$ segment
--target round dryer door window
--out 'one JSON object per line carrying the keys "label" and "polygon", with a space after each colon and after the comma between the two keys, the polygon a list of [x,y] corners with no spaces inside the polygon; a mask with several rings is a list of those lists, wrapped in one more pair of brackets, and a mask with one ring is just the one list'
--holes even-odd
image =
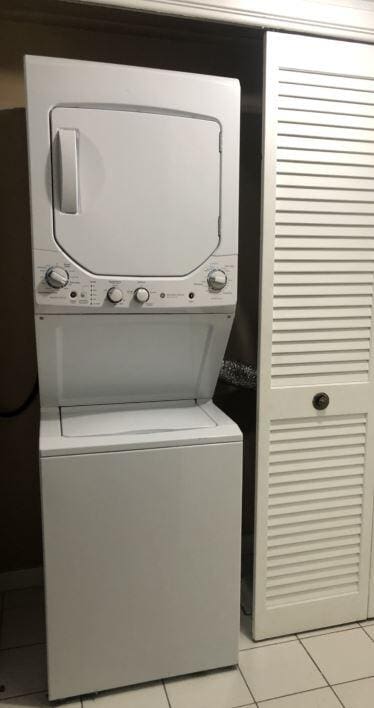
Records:
{"label": "round dryer door window", "polygon": [[220,194],[220,154],[219,147],[220,125],[214,120],[188,116],[105,108],[76,108],[55,107],[51,114],[53,180],[54,239],[71,259],[91,273],[104,276],[163,277],[181,276],[192,272],[216,250],[219,240]]}

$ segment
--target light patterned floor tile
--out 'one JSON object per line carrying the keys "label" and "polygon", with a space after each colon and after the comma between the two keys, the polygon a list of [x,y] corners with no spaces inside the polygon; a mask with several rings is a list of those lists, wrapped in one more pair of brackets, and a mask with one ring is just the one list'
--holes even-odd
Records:
{"label": "light patterned floor tile", "polygon": [[374,678],[370,678],[334,686],[334,689],[346,708],[373,708],[374,704]]}
{"label": "light patterned floor tile", "polygon": [[174,679],[170,679],[165,682],[166,691],[172,708],[231,708],[253,704],[253,699],[237,667],[221,670]]}
{"label": "light patterned floor tile", "polygon": [[338,683],[367,677],[374,674],[374,643],[365,633],[363,629],[359,628],[310,638],[301,640],[330,684]]}
{"label": "light patterned floor tile", "polygon": [[269,701],[258,703],[259,706],[265,708],[342,708],[340,703],[331,689],[327,687],[285,697],[273,699]]}
{"label": "light patterned floor tile", "polygon": [[351,629],[359,628],[359,623],[351,623],[349,624],[341,625],[325,628],[299,633],[298,632],[298,637],[302,639],[305,638],[327,634],[341,631],[345,631]]}
{"label": "light patterned floor tile", "polygon": [[240,652],[239,666],[245,678],[256,701],[261,701],[324,686],[327,684],[302,646],[297,640],[269,646],[264,646],[254,650]]}
{"label": "light patterned floor tile", "polygon": [[145,685],[134,686],[126,689],[112,691],[101,694],[97,696],[86,698],[82,701],[83,708],[168,708],[168,703],[164,687],[161,682],[153,682]]}
{"label": "light patterned floor tile", "polygon": [[253,640],[251,635],[252,617],[245,615],[242,611],[241,616],[239,646],[239,650],[246,650],[279,643],[288,642],[296,639],[296,635],[289,635],[282,637],[278,637],[257,642]]}
{"label": "light patterned floor tile", "polygon": [[0,650],[0,673],[1,679],[0,683],[4,686],[4,691],[0,694],[2,699],[37,692],[45,691],[47,687],[45,649],[44,645],[34,645],[34,646],[5,650]]}
{"label": "light patterned floor tile", "polygon": [[45,643],[45,628],[44,609],[43,604],[33,604],[21,606],[5,608],[3,612],[3,619],[0,640],[0,645],[1,649],[41,643]]}
{"label": "light patterned floor tile", "polygon": [[[42,692],[2,701],[0,702],[1,708],[51,708],[51,704],[48,699],[47,692]],[[70,701],[64,700],[63,707],[70,708],[81,708],[81,701],[78,699],[74,699]]]}
{"label": "light patterned floor tile", "polygon": [[374,625],[374,619],[367,619],[369,620],[361,621],[359,624],[362,626],[367,626]]}
{"label": "light patterned floor tile", "polygon": [[[365,625],[365,627],[364,631],[374,640],[374,625]],[[374,675],[374,670],[373,673]]]}

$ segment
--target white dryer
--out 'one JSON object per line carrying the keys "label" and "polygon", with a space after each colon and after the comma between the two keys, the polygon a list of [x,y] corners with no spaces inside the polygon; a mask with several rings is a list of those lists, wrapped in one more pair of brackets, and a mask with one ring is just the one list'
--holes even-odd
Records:
{"label": "white dryer", "polygon": [[238,647],[239,611],[242,441],[239,429],[211,401],[236,307],[239,121],[240,88],[236,80],[131,67],[27,56],[26,73],[37,346],[41,402],[40,446],[46,593],[49,695],[52,700],[236,663]]}

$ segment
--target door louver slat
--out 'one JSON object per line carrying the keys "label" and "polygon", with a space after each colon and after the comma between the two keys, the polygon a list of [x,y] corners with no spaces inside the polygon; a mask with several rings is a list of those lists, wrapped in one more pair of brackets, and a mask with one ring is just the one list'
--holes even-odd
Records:
{"label": "door louver slat", "polygon": [[[373,301],[374,243],[374,202],[347,204],[344,187],[339,191],[337,180],[368,180],[374,179],[374,146],[369,150],[365,141],[366,151],[362,156],[346,153],[347,147],[346,140],[340,136],[332,141],[327,133],[324,137],[320,131],[331,126],[346,126],[349,131],[350,149],[360,143],[360,135],[352,139],[353,123],[360,131],[365,125],[374,141],[374,81],[371,94],[358,94],[355,104],[356,110],[365,110],[365,118],[352,117],[352,90],[337,88],[332,96],[330,87],[320,94],[321,75],[292,72],[293,84],[287,84],[290,72],[286,70],[279,71],[278,117],[278,143],[277,154],[275,258],[275,275],[279,277],[279,265],[288,266],[287,289],[274,287],[274,331],[272,363],[272,379],[275,386],[303,385],[305,381],[316,382],[316,376],[328,375],[330,383],[352,380],[352,374],[357,382],[368,380],[370,349],[370,323]],[[307,340],[303,339],[303,347],[297,346],[298,337],[309,319],[313,320],[313,329],[326,326],[331,330],[349,329],[353,325],[346,318],[356,319],[360,326],[364,325],[361,349],[337,333],[333,350],[322,334],[318,349],[309,345]],[[303,139],[293,136],[290,126],[302,125],[318,125],[319,137]],[[281,320],[292,322],[288,341],[279,352],[276,336]],[[320,271],[320,261],[325,264],[331,260],[334,264],[334,273],[341,275],[342,288],[333,287],[329,271],[324,278]],[[366,286],[360,288],[355,269],[356,262],[367,269]],[[302,264],[308,263],[308,289],[304,277],[299,278],[299,268],[293,268],[294,264]],[[307,190],[299,191],[311,182],[318,193],[305,200]],[[348,262],[352,265],[349,273],[339,272],[339,262]],[[335,183],[332,195],[325,180],[332,177]],[[285,119],[289,128],[289,136],[284,134]],[[359,99],[366,95],[366,101],[360,106]]]}
{"label": "door louver slat", "polygon": [[[374,47],[268,32],[266,41],[265,102],[263,156],[262,243],[257,451],[254,639],[260,639],[366,618],[369,589],[371,522],[373,493],[374,441],[372,426],[373,388],[374,196]],[[329,397],[329,406],[324,411],[314,408],[315,397],[323,392]]]}
{"label": "door louver slat", "polygon": [[[366,438],[366,420],[364,416],[339,417],[335,416],[323,421],[323,425],[315,418],[304,419],[302,428],[292,430],[292,421],[272,421],[270,437],[270,465],[268,522],[269,526],[268,541],[286,539],[289,547],[293,548],[292,543],[298,543],[301,534],[304,540],[313,538],[316,533],[326,532],[326,541],[330,540],[330,530],[344,531],[350,534],[356,533],[356,542],[352,544],[348,554],[343,546],[340,555],[335,548],[335,561],[324,565],[322,570],[320,563],[313,562],[310,569],[306,569],[304,559],[296,560],[280,573],[273,573],[273,561],[267,572],[266,592],[270,607],[282,603],[285,593],[297,600],[299,588],[304,600],[308,594],[308,587],[304,586],[304,579],[310,579],[309,589],[313,594],[317,584],[322,597],[329,594],[329,588],[331,583],[331,592],[336,593],[336,580],[343,588],[349,575],[349,584],[353,585],[359,581],[359,563]],[[319,478],[305,480],[303,473],[307,450],[317,450],[322,457],[335,447],[342,455],[342,463],[344,467],[346,454],[355,440],[362,464],[354,464],[355,475],[348,478],[344,475],[331,477],[331,469],[329,465],[319,471]],[[294,472],[291,483],[279,485],[279,445],[285,445],[287,459],[293,459],[294,450],[299,451],[299,472]],[[322,556],[326,549],[322,546],[319,551]],[[294,559],[291,550],[288,560]]]}

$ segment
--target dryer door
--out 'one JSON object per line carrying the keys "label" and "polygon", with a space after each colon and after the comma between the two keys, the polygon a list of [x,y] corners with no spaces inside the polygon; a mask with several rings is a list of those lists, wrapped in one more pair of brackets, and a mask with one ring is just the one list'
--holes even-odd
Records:
{"label": "dryer door", "polygon": [[193,271],[215,251],[219,243],[220,177],[219,125],[217,121],[173,114],[91,108],[73,108],[57,107],[51,111],[51,127],[53,178],[54,239],[69,257],[92,274],[107,276],[181,276]]}

